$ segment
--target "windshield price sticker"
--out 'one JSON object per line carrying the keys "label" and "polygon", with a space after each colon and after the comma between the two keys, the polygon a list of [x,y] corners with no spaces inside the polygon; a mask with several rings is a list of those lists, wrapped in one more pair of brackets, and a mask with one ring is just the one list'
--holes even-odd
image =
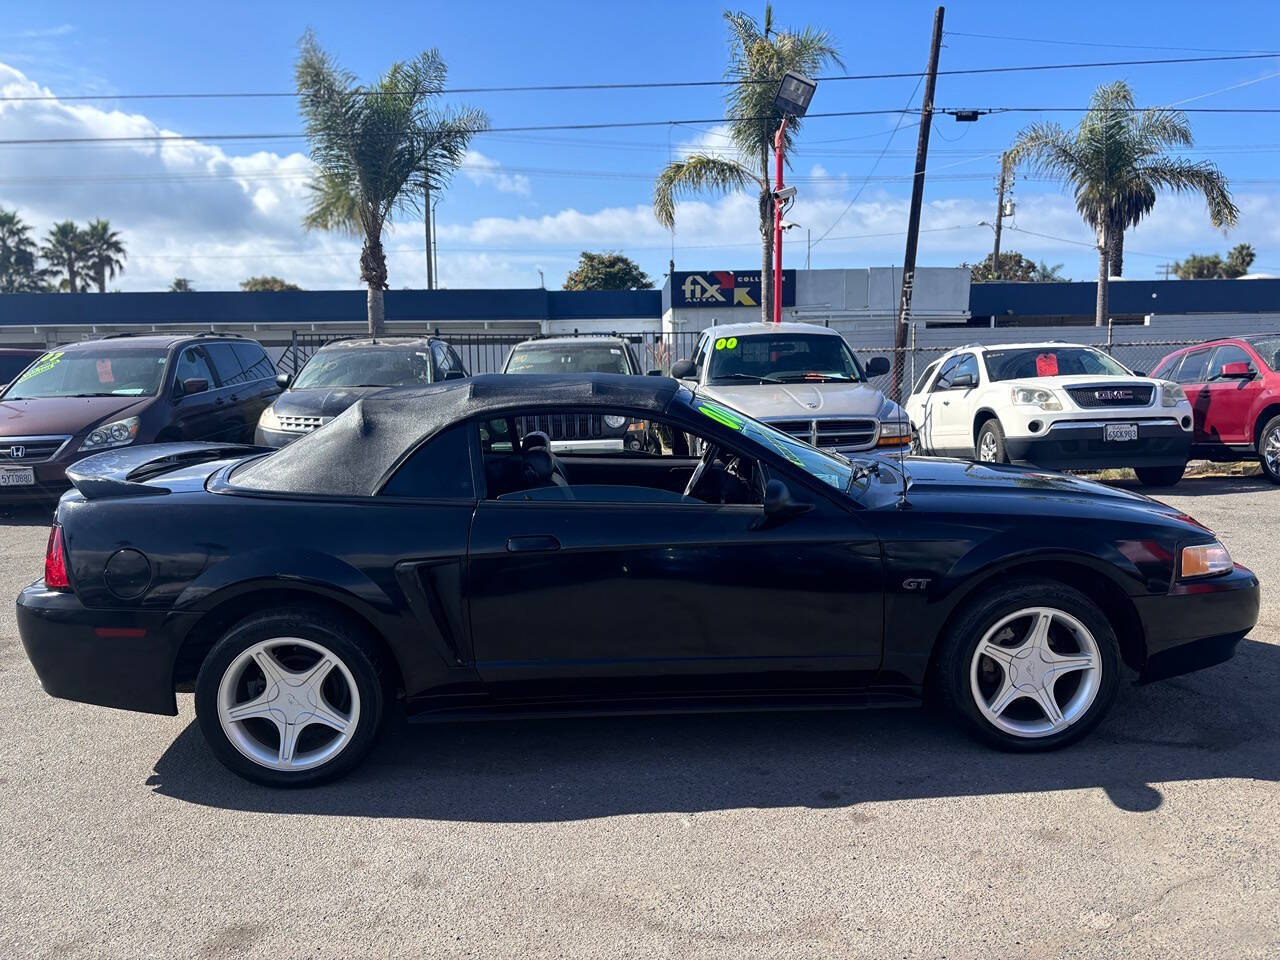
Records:
{"label": "windshield price sticker", "polygon": [[56,351],[46,355],[38,360],[36,364],[22,375],[16,382],[21,383],[31,378],[47,372],[57,366],[64,355],[64,351]]}
{"label": "windshield price sticker", "polygon": [[715,341],[715,348],[717,351],[726,349],[733,350],[738,347],[738,339],[735,337],[720,338]]}

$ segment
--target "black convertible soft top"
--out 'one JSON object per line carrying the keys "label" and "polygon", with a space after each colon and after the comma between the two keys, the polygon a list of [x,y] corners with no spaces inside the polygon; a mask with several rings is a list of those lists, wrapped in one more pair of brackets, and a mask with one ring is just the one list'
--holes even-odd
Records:
{"label": "black convertible soft top", "polygon": [[392,388],[363,398],[319,430],[234,472],[230,484],[243,488],[275,492],[349,496],[374,494],[403,453],[446,427],[474,415],[522,406],[579,408],[624,407],[661,414],[680,387],[674,379],[606,374],[584,375],[486,375],[417,387]]}

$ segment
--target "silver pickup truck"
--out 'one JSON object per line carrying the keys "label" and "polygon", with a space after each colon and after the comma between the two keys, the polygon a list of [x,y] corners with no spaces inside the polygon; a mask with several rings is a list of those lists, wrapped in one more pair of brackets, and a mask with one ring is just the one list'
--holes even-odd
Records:
{"label": "silver pickup truck", "polygon": [[714,326],[702,332],[692,358],[674,362],[671,373],[702,397],[719,400],[818,447],[848,453],[882,450],[896,452],[910,444],[910,424],[903,410],[868,382],[868,378],[889,372],[888,359],[877,356],[864,368],[838,332],[815,324],[793,323],[749,323]]}

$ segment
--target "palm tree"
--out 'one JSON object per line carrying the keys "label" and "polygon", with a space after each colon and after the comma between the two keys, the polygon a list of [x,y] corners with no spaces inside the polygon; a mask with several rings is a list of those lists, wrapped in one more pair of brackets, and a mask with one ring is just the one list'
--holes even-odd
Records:
{"label": "palm tree", "polygon": [[[774,28],[772,4],[766,4],[763,27],[745,13],[724,12],[729,34],[730,56],[724,77],[731,83],[726,96],[730,137],[738,157],[698,152],[668,164],[655,181],[653,205],[657,220],[668,229],[674,228],[676,199],[701,192],[724,193],[755,188],[758,192],[759,226],[762,244],[762,318],[767,321],[772,315],[771,263],[773,256],[773,199],[770,178],[770,159],[782,114],[773,105],[779,81],[789,70],[810,76],[829,63],[843,66],[829,32],[808,27],[796,32]],[[801,122],[792,117],[784,136],[784,151],[788,158]]]}
{"label": "palm tree", "polygon": [[1035,123],[1021,131],[1011,151],[1011,163],[1026,162],[1031,168],[1064,179],[1073,189],[1079,214],[1096,233],[1099,256],[1096,322],[1101,327],[1107,320],[1108,277],[1122,275],[1124,230],[1133,227],[1154,208],[1158,190],[1201,193],[1205,197],[1211,223],[1218,228],[1234,226],[1239,216],[1224,176],[1212,161],[1191,161],[1164,153],[1169,146],[1191,147],[1193,138],[1187,116],[1180,111],[1158,108],[1138,110],[1129,84],[1121,80],[1095,89],[1088,110],[1076,129],[1068,132],[1055,123]]}
{"label": "palm tree", "polygon": [[16,211],[0,209],[0,293],[41,292],[47,289],[47,282],[50,271],[40,266],[37,260],[37,246],[31,235],[31,227],[23,221]]}
{"label": "palm tree", "polygon": [[53,270],[54,275],[63,274],[58,289],[64,289],[71,293],[77,293],[79,281],[85,263],[85,235],[72,220],[54,224],[47,235],[45,244],[41,250],[41,254]]}
{"label": "palm tree", "polygon": [[111,230],[109,222],[103,219],[98,219],[89,223],[83,235],[85,243],[85,267],[95,280],[99,293],[105,293],[107,280],[112,279],[124,269],[124,262],[127,257],[123,243],[118,232]]}
{"label": "palm tree", "polygon": [[381,333],[384,323],[383,291],[387,288],[387,270],[381,232],[396,212],[422,212],[423,189],[441,189],[462,160],[472,136],[489,125],[485,113],[472,109],[433,109],[432,103],[443,91],[447,68],[436,49],[428,50],[407,63],[395,63],[373,86],[363,87],[320,48],[310,30],[302,37],[296,71],[297,88],[317,173],[311,185],[312,201],[303,225],[309,229],[340,230],[363,238],[359,275],[368,287],[368,320],[370,333]]}

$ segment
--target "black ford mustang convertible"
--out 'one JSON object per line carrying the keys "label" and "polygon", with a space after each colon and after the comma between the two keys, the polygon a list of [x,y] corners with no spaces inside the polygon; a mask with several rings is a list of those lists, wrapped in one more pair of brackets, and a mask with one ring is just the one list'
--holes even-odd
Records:
{"label": "black ford mustang convertible", "polygon": [[[24,646],[47,691],[60,698],[175,715],[175,691],[193,690],[200,725],[216,757],[248,779],[280,786],[314,783],[348,771],[368,752],[392,701],[421,718],[791,707],[875,706],[935,699],[972,733],[1001,748],[1029,750],[1063,746],[1093,729],[1111,705],[1125,666],[1147,681],[1223,661],[1256,622],[1259,584],[1201,524],[1153,500],[1062,475],[962,461],[832,456],[724,405],[696,398],[669,378],[599,377],[483,377],[370,395],[320,430],[277,452],[202,444],[157,445],[100,454],[74,466],[50,536],[44,577],[18,597],[18,622]],[[640,450],[556,455],[544,429],[550,418],[622,418],[655,442]]]}

